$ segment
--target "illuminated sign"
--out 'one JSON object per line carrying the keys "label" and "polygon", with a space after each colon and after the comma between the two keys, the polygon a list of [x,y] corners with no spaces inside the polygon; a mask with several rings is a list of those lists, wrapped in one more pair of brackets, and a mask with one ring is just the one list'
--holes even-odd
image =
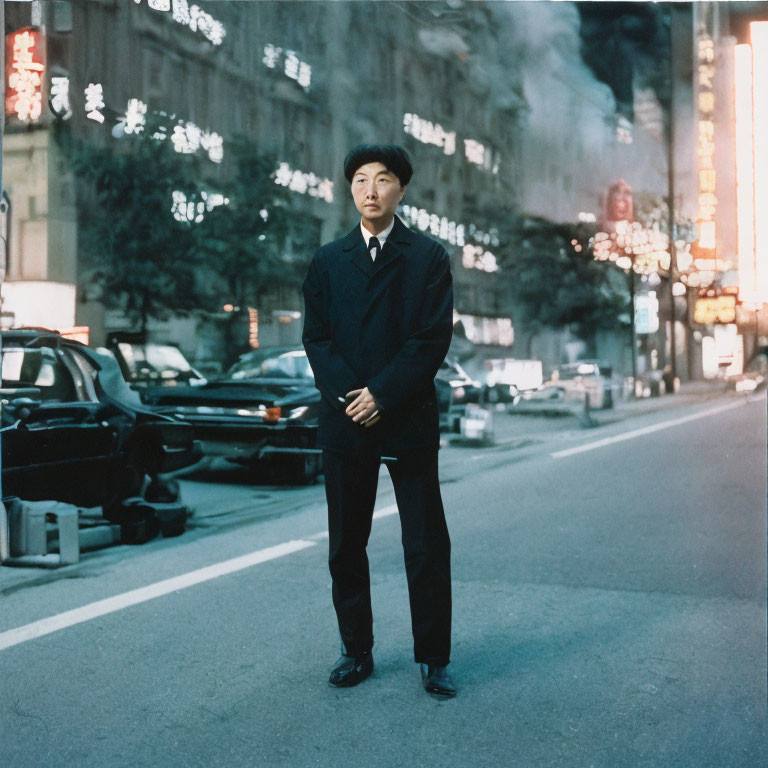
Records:
{"label": "illuminated sign", "polygon": [[764,136],[768,128],[768,110],[764,102],[768,99],[768,79],[765,70],[768,65],[768,22],[751,22],[750,27],[751,43],[736,45],[734,51],[734,81],[735,139],[738,264],[739,299],[748,308],[758,308],[768,301],[768,229],[762,212],[768,202],[768,185],[765,178],[768,171],[768,144]]}
{"label": "illuminated sign", "polygon": [[635,332],[638,334],[648,334],[657,332],[659,328],[659,318],[658,316],[659,304],[655,291],[650,291],[646,294],[639,294],[635,296]]}
{"label": "illuminated sign", "polygon": [[[214,45],[220,45],[226,35],[226,30],[223,24],[195,4],[189,5],[188,0],[148,0],[148,5],[151,9],[162,12],[171,11],[173,20],[187,27],[192,31],[199,32]],[[135,4],[140,4],[142,0],[134,0]]]}
{"label": "illuminated sign", "polygon": [[259,349],[259,335],[258,314],[258,310],[248,306],[249,324],[249,346],[254,349]]}
{"label": "illuminated sign", "polygon": [[468,269],[475,268],[487,272],[497,272],[499,269],[495,255],[481,246],[466,244],[462,250],[462,266]]}
{"label": "illuminated sign", "polygon": [[300,60],[295,52],[291,50],[284,50],[271,44],[264,45],[264,54],[262,61],[265,66],[271,69],[277,69],[282,60],[284,74],[289,78],[294,80],[305,89],[309,89],[311,81],[311,67],[307,62]]}
{"label": "illuminated sign", "polygon": [[733,295],[722,295],[714,297],[710,297],[698,298],[695,303],[694,310],[694,322],[704,325],[708,324],[727,323],[734,323],[736,319],[736,305],[737,297]]}
{"label": "illuminated sign", "polygon": [[69,78],[65,76],[52,76],[51,80],[49,106],[52,112],[58,117],[63,120],[69,119],[72,115],[72,113],[69,96]]}
{"label": "illuminated sign", "polygon": [[203,191],[199,192],[200,197],[199,201],[194,194],[188,198],[186,194],[178,189],[172,193],[172,205],[171,212],[176,220],[182,222],[199,223],[203,221],[205,213],[211,211],[216,207],[229,204],[229,199],[218,193],[210,193]]}
{"label": "illuminated sign", "polygon": [[606,225],[610,232],[616,228],[616,222],[632,222],[634,218],[633,199],[633,192],[631,186],[623,179],[619,179],[617,183],[611,186],[608,191],[606,209]]}
{"label": "illuminated sign", "polygon": [[[648,229],[638,222],[621,221],[616,223],[616,231],[611,233],[599,232],[590,240],[594,260],[614,262],[619,268],[627,270],[631,269],[639,274],[650,274],[668,270],[670,265],[670,257],[668,247],[668,235],[660,230],[658,222]],[[576,243],[575,248],[580,247]]]}
{"label": "illuminated sign", "polygon": [[138,99],[130,99],[125,114],[122,119],[125,133],[130,134],[138,134],[144,131],[146,120],[147,105]]}
{"label": "illuminated sign", "polygon": [[[175,151],[185,154],[193,154],[201,150],[207,153],[209,159],[213,162],[218,163],[222,162],[224,154],[223,139],[218,133],[203,130],[193,123],[179,119],[174,127],[171,138]],[[137,133],[141,131],[145,123],[146,106],[139,100],[131,99],[125,114],[119,122],[127,133],[133,132]],[[164,141],[168,136],[166,126],[161,124],[151,136],[153,140]],[[168,115],[163,111],[152,113],[171,120],[176,119],[176,115]],[[127,130],[129,123],[133,128],[132,132]]]}
{"label": "illuminated sign", "polygon": [[479,142],[472,139],[464,139],[465,157],[470,163],[477,165],[497,175],[499,168],[499,163],[498,156],[494,161],[492,150],[488,147]]}
{"label": "illuminated sign", "polygon": [[697,117],[698,194],[697,241],[693,249],[697,257],[694,261],[694,267],[706,269],[712,265],[706,263],[698,263],[700,259],[706,262],[716,259],[716,243],[717,177],[714,165],[715,143],[715,91],[714,86],[715,64],[714,22],[711,7],[707,4],[701,4],[698,9],[699,17],[696,40],[697,85],[695,94]]}
{"label": "illuminated sign", "polygon": [[87,118],[103,124],[105,118],[101,111],[105,106],[103,99],[103,89],[101,84],[90,83],[84,91],[85,99],[85,109]]}
{"label": "illuminated sign", "polygon": [[401,209],[402,216],[406,221],[424,231],[428,231],[431,235],[451,244],[462,247],[462,266],[488,272],[498,271],[496,256],[484,246],[498,247],[499,241],[497,232],[493,229],[488,232],[483,231],[470,224],[468,227],[414,206],[403,205]]}
{"label": "illuminated sign", "polygon": [[40,117],[42,110],[42,82],[44,70],[44,37],[38,27],[28,27],[6,35],[6,67],[7,73],[5,114],[16,116],[21,122],[36,122]]}
{"label": "illuminated sign", "polygon": [[446,132],[439,124],[434,124],[412,113],[405,113],[403,119],[403,128],[404,132],[413,136],[420,142],[437,146],[443,149],[445,155],[454,155],[456,146],[456,132]]}
{"label": "illuminated sign", "polygon": [[326,178],[319,177],[314,174],[291,169],[288,163],[281,162],[274,174],[274,180],[276,184],[286,187],[292,191],[321,199],[328,203],[333,202],[333,182]]}

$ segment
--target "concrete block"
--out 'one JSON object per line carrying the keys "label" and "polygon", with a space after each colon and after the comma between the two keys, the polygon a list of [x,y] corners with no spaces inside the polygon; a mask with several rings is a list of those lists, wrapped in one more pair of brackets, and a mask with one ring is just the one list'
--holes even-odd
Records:
{"label": "concrete block", "polygon": [[[9,530],[10,556],[6,564],[56,566],[72,564],[79,562],[80,556],[79,528],[79,510],[75,506],[55,501],[45,501],[33,502],[19,501],[12,505],[9,517]],[[59,555],[48,554],[46,515],[53,515],[58,527]]]}

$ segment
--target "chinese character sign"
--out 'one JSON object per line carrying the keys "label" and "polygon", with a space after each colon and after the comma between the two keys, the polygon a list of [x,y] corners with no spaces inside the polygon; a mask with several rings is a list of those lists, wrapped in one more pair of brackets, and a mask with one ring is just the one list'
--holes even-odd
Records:
{"label": "chinese character sign", "polygon": [[39,28],[28,27],[6,35],[6,114],[17,118],[23,122],[36,122],[40,117],[42,110],[42,84],[45,67],[44,60],[44,38]]}
{"label": "chinese character sign", "polygon": [[697,155],[698,159],[698,248],[702,250],[714,251],[716,244],[715,216],[717,207],[716,186],[716,172],[714,166],[715,142],[715,125],[714,121],[715,99],[714,85],[715,65],[715,47],[713,39],[706,35],[700,35],[697,40],[697,87],[696,102],[698,117]]}
{"label": "chinese character sign", "polygon": [[56,76],[51,77],[50,98],[49,102],[51,110],[57,117],[63,120],[69,119],[72,115],[72,113],[69,96],[69,78],[65,76]]}

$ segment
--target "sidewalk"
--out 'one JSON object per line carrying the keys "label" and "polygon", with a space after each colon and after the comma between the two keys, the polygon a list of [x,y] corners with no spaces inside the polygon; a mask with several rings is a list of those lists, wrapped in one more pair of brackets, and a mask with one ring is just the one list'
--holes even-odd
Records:
{"label": "sidewalk", "polygon": [[499,410],[493,410],[494,434],[494,444],[527,443],[555,433],[567,431],[582,431],[587,432],[598,430],[602,427],[639,416],[664,411],[726,397],[742,397],[721,380],[715,381],[694,381],[683,383],[676,394],[636,399],[617,399],[613,408],[602,410],[590,410],[589,415],[594,425],[586,426],[583,408],[575,407],[571,410],[555,411],[551,413],[516,411],[513,406],[505,405]]}

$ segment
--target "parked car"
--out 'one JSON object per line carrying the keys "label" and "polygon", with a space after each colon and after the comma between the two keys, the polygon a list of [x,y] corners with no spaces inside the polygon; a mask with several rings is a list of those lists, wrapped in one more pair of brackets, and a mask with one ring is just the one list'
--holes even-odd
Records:
{"label": "parked car", "polygon": [[474,378],[480,381],[483,391],[484,400],[489,403],[512,402],[522,393],[534,391],[541,387],[543,382],[542,365],[541,360],[533,360],[509,358],[501,358],[483,359],[475,358],[465,362],[465,367]]}
{"label": "parked car", "polygon": [[727,377],[726,381],[738,392],[748,393],[758,391],[765,387],[768,380],[768,354],[764,352],[758,352],[747,364],[741,374]]}
{"label": "parked car", "polygon": [[557,387],[562,389],[570,395],[578,394],[582,392],[588,396],[590,407],[594,409],[604,409],[613,407],[613,395],[612,368],[596,360],[581,360],[571,363],[562,365],[554,371],[548,385]]}
{"label": "parked car", "polygon": [[467,404],[478,404],[481,396],[481,384],[469,376],[455,358],[449,357],[441,365],[435,381],[438,398],[439,419],[441,428],[453,432],[458,432],[461,417],[465,414]]}
{"label": "parked car", "polygon": [[272,354],[260,350],[243,355],[222,378],[194,387],[148,387],[140,391],[143,402],[159,413],[170,414],[190,422],[206,456],[219,457],[247,466],[271,464],[290,481],[311,484],[322,471],[322,451],[316,447],[318,425],[317,410],[320,398],[306,354],[301,347],[284,348]]}
{"label": "parked car", "polygon": [[176,345],[168,343],[149,342],[142,340],[138,334],[117,333],[110,336],[107,343],[107,350],[114,355],[127,382],[136,388],[151,386],[200,385],[206,383],[206,378],[192,366],[181,351]]}
{"label": "parked car", "polygon": [[127,498],[143,497],[147,488],[156,493],[163,484],[160,476],[197,462],[202,455],[190,424],[148,409],[126,383],[115,360],[75,341],[64,339],[57,333],[40,328],[2,331],[2,481],[4,494],[31,501],[56,500],[86,507],[102,506],[106,517],[122,523],[120,504]]}

